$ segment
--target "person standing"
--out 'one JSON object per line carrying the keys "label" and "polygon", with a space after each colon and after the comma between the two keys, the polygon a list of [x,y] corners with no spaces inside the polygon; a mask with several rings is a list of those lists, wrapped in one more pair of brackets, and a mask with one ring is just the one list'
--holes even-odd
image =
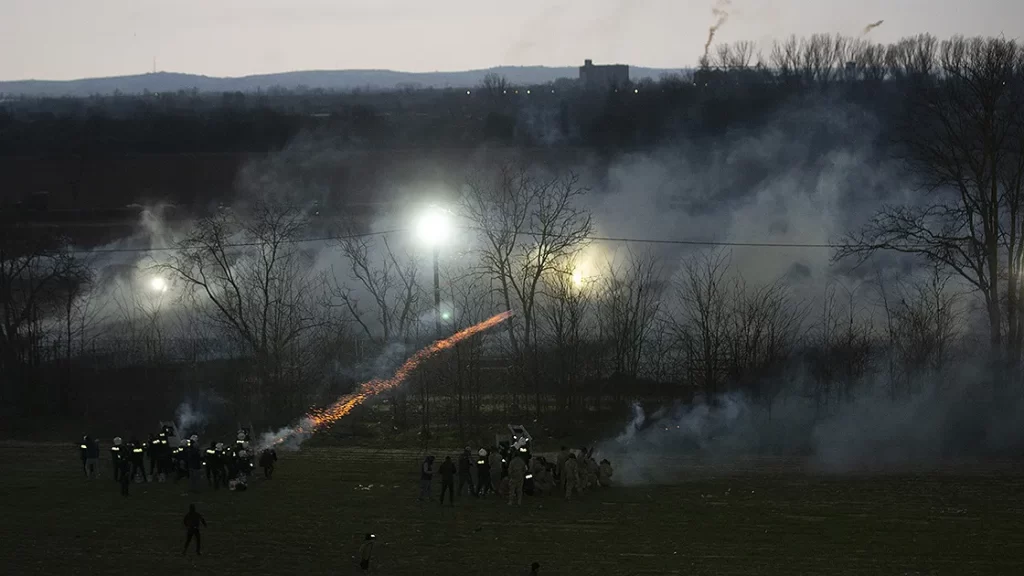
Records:
{"label": "person standing", "polygon": [[83,475],[88,477],[88,472],[86,463],[87,459],[87,455],[90,442],[90,438],[88,435],[84,435],[79,445],[80,457],[82,465]]}
{"label": "person standing", "polygon": [[488,459],[491,489],[496,492],[500,492],[499,488],[502,477],[503,467],[503,457],[496,447],[492,447]]}
{"label": "person standing", "polygon": [[456,466],[452,461],[450,456],[446,456],[444,461],[439,469],[442,480],[442,485],[440,501],[442,506],[446,491],[449,495],[450,504],[454,506],[454,479],[456,472]]}
{"label": "person standing", "polygon": [[204,528],[207,524],[203,516],[196,511],[195,504],[190,504],[189,511],[184,518],[184,522],[187,532],[185,545],[182,552],[182,557],[186,554],[189,545],[194,537],[196,545],[196,554],[201,556],[200,523]]}
{"label": "person standing", "polygon": [[131,463],[131,470],[130,475],[133,480],[137,473],[142,476],[142,482],[148,482],[144,464],[144,455],[145,451],[144,444],[140,444],[137,438],[133,437],[129,447],[129,455]]}
{"label": "person standing", "polygon": [[432,467],[434,460],[434,456],[430,454],[422,463],[421,470],[420,488],[421,486],[419,501],[430,500],[431,496],[432,478],[433,471]]}
{"label": "person standing", "polygon": [[573,490],[577,488],[578,472],[578,465],[576,455],[570,453],[570,454],[564,465],[562,482],[565,492],[565,496],[566,500],[571,500]]}
{"label": "person standing", "polygon": [[360,567],[363,572],[367,572],[369,571],[373,548],[374,534],[367,533],[363,544],[360,549]]}
{"label": "person standing", "polygon": [[129,496],[129,488],[133,478],[132,470],[133,466],[131,459],[127,457],[121,457],[118,462],[119,469],[118,474],[118,478],[120,483],[122,496]]}
{"label": "person standing", "polygon": [[272,476],[277,458],[276,450],[272,448],[265,448],[261,453],[259,461],[260,466],[263,468],[266,479],[270,479]]}
{"label": "person standing", "polygon": [[462,496],[464,486],[468,486],[470,494],[476,495],[471,473],[472,465],[470,447],[467,446],[459,457],[458,468],[459,481],[458,488],[456,493]]}
{"label": "person standing", "polygon": [[508,504],[511,505],[515,502],[518,506],[522,504],[523,488],[525,480],[526,470],[526,464],[520,455],[513,455],[509,464],[509,497]]}
{"label": "person standing", "polygon": [[197,494],[200,490],[202,462],[202,458],[199,449],[197,439],[194,435],[186,451],[186,459],[188,467],[188,471],[190,491]]}
{"label": "person standing", "polygon": [[110,450],[113,467],[113,476],[115,481],[119,481],[120,476],[121,462],[126,459],[122,451],[122,439],[116,436],[113,440],[113,445]]}
{"label": "person standing", "polygon": [[493,491],[493,487],[491,484],[488,457],[488,453],[486,449],[482,448],[478,451],[478,456],[476,464],[477,468],[477,482],[475,496],[486,496],[487,493]]}
{"label": "person standing", "polygon": [[87,450],[86,459],[86,476],[89,478],[95,478],[97,475],[97,469],[100,451],[100,446],[98,440],[94,439],[90,439]]}

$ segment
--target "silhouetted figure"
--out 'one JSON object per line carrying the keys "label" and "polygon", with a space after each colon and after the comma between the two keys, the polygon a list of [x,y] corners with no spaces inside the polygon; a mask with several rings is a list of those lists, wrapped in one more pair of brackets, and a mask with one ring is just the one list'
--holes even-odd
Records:
{"label": "silhouetted figure", "polygon": [[475,493],[477,496],[484,495],[494,490],[490,478],[490,466],[488,458],[488,453],[486,449],[481,448],[478,453],[477,464],[477,484]]}
{"label": "silhouetted figure", "polygon": [[458,468],[459,482],[457,492],[461,497],[463,492],[463,488],[468,485],[470,494],[475,495],[476,493],[471,473],[472,463],[470,448],[467,446],[459,457]]}
{"label": "silhouetted figure", "polygon": [[137,472],[141,475],[143,482],[148,482],[144,464],[144,455],[145,451],[144,444],[140,444],[137,438],[133,438],[129,446],[129,455],[132,466],[130,476],[133,480]]}
{"label": "silhouetted figure", "polygon": [[86,464],[88,448],[90,441],[89,435],[84,435],[81,440],[79,447],[81,461],[82,465],[83,475],[87,477],[88,473]]}
{"label": "silhouetted figure", "polygon": [[450,456],[446,456],[444,461],[439,469],[442,480],[442,485],[440,502],[443,506],[444,497],[447,490],[449,497],[450,504],[454,505],[454,479],[457,471],[455,465],[452,461]]}
{"label": "silhouetted figure", "polygon": [[220,459],[216,449],[216,442],[211,442],[209,447],[204,454],[203,465],[206,471],[206,475],[208,486],[214,487],[216,490],[217,478],[217,472],[216,472]]}
{"label": "silhouetted figure", "polygon": [[113,470],[113,477],[115,481],[119,481],[122,461],[127,459],[126,455],[122,447],[122,439],[116,436],[113,440],[113,445],[110,450]]}
{"label": "silhouetted figure", "polygon": [[194,504],[190,504],[189,512],[184,516],[184,522],[187,532],[186,541],[182,553],[183,557],[187,552],[188,547],[194,536],[196,545],[196,554],[201,556],[200,523],[203,527],[207,526],[206,522],[202,515],[197,512]]}
{"label": "silhouetted figure", "polygon": [[89,478],[95,478],[97,474],[97,469],[100,451],[100,448],[98,440],[90,439],[87,444],[86,457],[86,476]]}
{"label": "silhouetted figure", "polygon": [[121,493],[124,497],[129,495],[129,488],[133,478],[131,473],[133,466],[130,458],[122,457],[118,463],[119,468],[118,477],[121,487]]}
{"label": "silhouetted figure", "polygon": [[149,468],[149,474],[151,477],[155,477],[159,471],[159,463],[161,452],[161,446],[159,438],[156,434],[150,434],[147,443],[147,451],[150,465]]}
{"label": "silhouetted figure", "polygon": [[373,543],[375,536],[370,533],[366,534],[364,543],[360,549],[360,568],[365,572],[369,571],[370,563],[372,555]]}
{"label": "silhouetted figure", "polygon": [[434,461],[434,456],[430,455],[424,460],[421,467],[421,478],[420,482],[421,490],[419,500],[421,501],[430,499],[431,495],[431,489],[433,470],[432,466]]}
{"label": "silhouetted figure", "polygon": [[264,469],[265,478],[270,479],[272,476],[277,459],[277,455],[274,449],[267,448],[262,451],[259,460],[259,465]]}
{"label": "silhouetted figure", "polygon": [[538,576],[539,572],[539,568],[540,566],[538,562],[533,562],[531,566],[530,573],[529,571],[528,576]]}

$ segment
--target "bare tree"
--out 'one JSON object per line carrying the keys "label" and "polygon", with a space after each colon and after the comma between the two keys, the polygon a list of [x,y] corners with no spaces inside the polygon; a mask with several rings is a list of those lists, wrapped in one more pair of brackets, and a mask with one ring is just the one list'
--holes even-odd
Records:
{"label": "bare tree", "polygon": [[[1021,50],[1014,42],[1001,39],[954,39],[941,44],[940,61],[943,76],[916,86],[918,101],[910,107],[905,143],[909,151],[908,163],[928,192],[914,205],[884,207],[865,228],[847,238],[835,257],[863,259],[877,250],[888,249],[920,255],[931,263],[953,270],[979,292],[985,303],[989,322],[991,350],[996,356],[1007,354],[1013,366],[1019,362],[1021,337],[1020,298],[1020,276],[1024,253],[1024,165],[1017,148],[1023,134],[1024,88],[1020,80]],[[1004,343],[1000,284],[1005,284],[1009,339]],[[923,60],[927,42],[917,58]]]}
{"label": "bare tree", "polygon": [[758,287],[750,287],[741,281],[735,285],[729,317],[729,377],[737,385],[748,390],[755,399],[763,402],[771,414],[772,403],[782,388],[780,379],[796,352],[808,308],[792,302],[788,289],[782,282],[776,282]]}
{"label": "bare tree", "polygon": [[85,280],[85,271],[64,240],[53,235],[19,227],[13,220],[0,222],[0,373],[4,374],[4,386],[0,390],[3,398],[12,401],[16,395],[33,391],[28,382],[33,378],[33,369],[41,364],[40,347],[44,321],[50,318],[60,318],[64,313],[67,292],[78,291],[77,284]]}
{"label": "bare tree", "polygon": [[[200,309],[212,324],[237,341],[245,352],[252,356],[256,388],[250,391],[250,410],[257,411],[274,404],[282,413],[291,409],[300,391],[286,375],[298,344],[315,329],[328,322],[326,293],[323,276],[312,272],[310,256],[300,251],[295,243],[304,227],[306,216],[296,208],[267,201],[258,201],[244,211],[228,210],[200,220],[169,261],[157,267],[173,274],[184,283],[187,293],[200,299]],[[280,402],[263,402],[272,395],[280,395]]]}
{"label": "bare tree", "polygon": [[708,252],[691,258],[685,265],[683,274],[676,284],[676,290],[681,306],[680,314],[674,318],[674,330],[678,342],[685,349],[686,362],[689,379],[713,401],[724,387],[727,374],[730,287],[727,277],[731,255],[721,252]]}
{"label": "bare tree", "polygon": [[372,240],[351,234],[339,242],[340,248],[349,261],[351,278],[366,292],[373,303],[372,312],[367,312],[360,306],[359,299],[351,288],[335,278],[333,294],[338,298],[368,338],[376,342],[377,336],[366,316],[372,313],[373,321],[380,327],[383,344],[395,339],[407,339],[412,325],[418,318],[421,292],[417,276],[420,264],[410,256],[398,258],[386,238],[382,239],[383,250],[379,258],[375,258],[376,245]]}
{"label": "bare tree", "polygon": [[587,317],[591,307],[594,288],[593,281],[574,274],[575,264],[570,260],[556,273],[545,275],[541,289],[545,297],[541,302],[540,315],[546,322],[548,330],[547,344],[555,365],[557,405],[559,410],[576,411],[583,407],[581,402],[577,402],[584,374],[584,348],[588,335]]}
{"label": "bare tree", "polygon": [[506,323],[510,345],[517,367],[528,366],[529,370],[520,375],[533,385],[537,415],[541,410],[539,367],[537,360],[537,297],[545,274],[559,273],[558,263],[571,260],[585,245],[592,226],[590,213],[577,205],[588,189],[579,186],[579,177],[572,172],[549,177],[519,161],[501,162],[496,169],[471,179],[461,200],[462,212],[480,228],[482,239],[481,257],[484,268],[498,282],[500,297],[507,309],[517,311],[514,321]]}
{"label": "bare tree", "polygon": [[612,355],[612,372],[635,380],[640,374],[648,340],[655,327],[655,319],[659,316],[665,284],[662,275],[662,270],[653,254],[635,255],[629,252],[626,262],[616,266],[609,261],[601,290],[601,320],[603,336],[609,341]]}

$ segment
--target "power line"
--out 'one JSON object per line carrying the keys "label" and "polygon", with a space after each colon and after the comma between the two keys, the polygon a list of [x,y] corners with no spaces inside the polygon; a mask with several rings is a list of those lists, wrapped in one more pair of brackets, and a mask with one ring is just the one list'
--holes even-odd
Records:
{"label": "power line", "polygon": [[[595,242],[610,242],[614,243],[668,245],[714,247],[794,248],[815,249],[830,249],[841,248],[840,244],[824,243],[745,242],[674,239],[654,239],[598,236],[586,236],[579,239]],[[384,231],[283,240],[283,244],[291,244],[340,241],[350,239],[389,235],[408,231],[408,229],[393,229]],[[163,252],[176,251],[178,247],[150,248],[135,247],[131,248],[99,248],[92,250],[74,250],[70,252],[78,254]],[[223,244],[223,248],[241,248],[259,246],[262,242],[240,242]],[[519,231],[518,236],[532,236],[533,234]],[[482,231],[483,228],[468,227],[463,229]],[[561,238],[557,235],[548,235],[549,238]]]}

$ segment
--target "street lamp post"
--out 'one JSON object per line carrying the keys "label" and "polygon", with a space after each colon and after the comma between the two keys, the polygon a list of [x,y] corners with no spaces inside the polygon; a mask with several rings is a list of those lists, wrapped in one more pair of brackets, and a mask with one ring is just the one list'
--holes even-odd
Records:
{"label": "street lamp post", "polygon": [[433,270],[436,336],[440,338],[442,317],[439,275],[439,258],[441,246],[448,238],[451,228],[448,211],[436,206],[431,206],[419,216],[416,226],[416,232],[422,242],[433,248]]}
{"label": "street lamp post", "polygon": [[441,297],[439,281],[439,261],[440,247],[435,245],[433,252],[433,273],[434,291],[435,313],[435,326],[437,337],[440,338],[441,333]]}

